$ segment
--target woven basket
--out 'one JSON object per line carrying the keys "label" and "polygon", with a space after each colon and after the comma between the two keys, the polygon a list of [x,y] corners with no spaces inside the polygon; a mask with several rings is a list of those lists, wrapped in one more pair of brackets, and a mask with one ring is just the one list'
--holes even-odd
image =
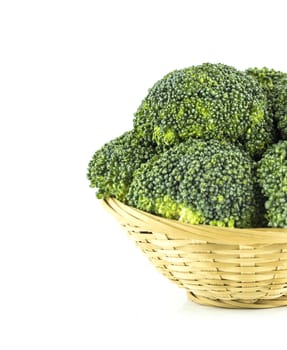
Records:
{"label": "woven basket", "polygon": [[256,229],[240,229],[224,228],[202,225],[192,225],[159,217],[128,206],[114,199],[110,198],[103,201],[104,206],[110,211],[127,231],[130,236],[159,271],[173,282],[186,289],[190,299],[201,304],[230,308],[269,308],[287,305],[287,229],[260,228]]}

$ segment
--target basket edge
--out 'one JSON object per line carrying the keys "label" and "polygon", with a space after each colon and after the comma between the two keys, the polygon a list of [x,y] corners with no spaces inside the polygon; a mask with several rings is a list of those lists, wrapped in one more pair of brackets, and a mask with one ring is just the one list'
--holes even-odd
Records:
{"label": "basket edge", "polygon": [[237,244],[248,245],[261,244],[265,245],[276,244],[287,244],[287,229],[277,228],[245,228],[247,229],[236,228],[218,227],[206,225],[193,225],[175,220],[160,217],[133,207],[127,205],[112,197],[101,200],[103,205],[124,227],[129,222],[133,222],[135,226],[146,227],[143,231],[149,231],[153,232],[153,230],[165,232],[170,239],[193,239],[215,243],[226,244]]}

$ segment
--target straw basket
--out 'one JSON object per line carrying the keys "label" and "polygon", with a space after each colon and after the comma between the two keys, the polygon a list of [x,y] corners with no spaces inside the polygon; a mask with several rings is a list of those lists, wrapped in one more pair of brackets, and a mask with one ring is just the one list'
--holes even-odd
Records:
{"label": "straw basket", "polygon": [[203,225],[192,225],[159,217],[128,206],[114,199],[110,198],[103,201],[104,206],[111,212],[126,230],[130,236],[159,271],[173,282],[186,289],[190,299],[201,304],[230,308],[269,308],[287,305],[287,229],[260,228],[256,229],[236,229],[215,227]]}

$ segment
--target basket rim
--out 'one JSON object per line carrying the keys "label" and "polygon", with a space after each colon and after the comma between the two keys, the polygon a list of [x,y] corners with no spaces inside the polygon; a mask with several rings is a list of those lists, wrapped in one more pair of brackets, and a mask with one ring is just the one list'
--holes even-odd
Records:
{"label": "basket rim", "polygon": [[148,234],[155,232],[165,233],[170,239],[192,239],[217,243],[248,245],[261,244],[265,245],[287,243],[287,229],[281,228],[237,228],[219,227],[207,225],[194,225],[178,221],[157,216],[125,204],[114,198],[110,197],[102,200],[102,204],[120,221],[123,226],[128,226],[129,222],[140,227],[145,227]]}

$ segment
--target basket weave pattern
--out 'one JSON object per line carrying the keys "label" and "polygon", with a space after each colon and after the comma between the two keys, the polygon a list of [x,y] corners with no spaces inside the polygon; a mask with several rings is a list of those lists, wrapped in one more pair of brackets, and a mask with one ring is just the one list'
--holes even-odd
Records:
{"label": "basket weave pattern", "polygon": [[266,228],[258,229],[238,229],[222,228],[203,225],[192,225],[158,217],[123,204],[115,199],[110,198],[103,201],[104,205],[118,220],[138,246],[160,272],[169,279],[187,290],[189,298],[201,304],[232,308],[266,308],[287,305],[287,230]]}

